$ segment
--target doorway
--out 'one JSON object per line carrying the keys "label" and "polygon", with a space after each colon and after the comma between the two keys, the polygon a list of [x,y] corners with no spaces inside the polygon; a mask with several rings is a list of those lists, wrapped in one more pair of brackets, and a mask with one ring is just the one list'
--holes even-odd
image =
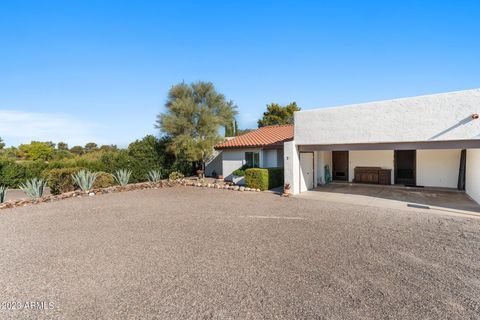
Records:
{"label": "doorway", "polygon": [[301,152],[300,155],[300,193],[314,188],[314,152]]}
{"label": "doorway", "polygon": [[395,170],[394,174],[395,178],[395,184],[401,184],[409,186],[416,186],[416,150],[395,150],[394,154],[395,166]]}
{"label": "doorway", "polygon": [[349,155],[348,151],[332,151],[332,180],[341,181],[349,181]]}

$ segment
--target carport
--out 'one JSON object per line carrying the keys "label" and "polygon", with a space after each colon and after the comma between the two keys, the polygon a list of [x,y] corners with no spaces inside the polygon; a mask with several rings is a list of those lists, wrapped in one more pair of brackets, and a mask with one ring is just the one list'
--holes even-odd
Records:
{"label": "carport", "polygon": [[417,211],[430,210],[430,209],[453,213],[471,214],[480,215],[480,205],[470,198],[466,193],[450,189],[438,188],[422,188],[358,184],[333,182],[327,185],[320,186],[308,191],[302,193],[297,197],[327,201],[356,205],[364,205],[385,208],[408,209],[412,209]]}
{"label": "carport", "polygon": [[[284,144],[285,182],[291,185],[292,193],[298,194],[329,183],[329,181],[351,183],[368,183],[374,185],[433,188],[443,188],[447,191],[455,191],[465,192],[476,201],[480,203],[480,124],[479,120],[480,89],[353,105],[295,112],[295,121],[294,140]],[[366,188],[365,192],[374,189]]]}

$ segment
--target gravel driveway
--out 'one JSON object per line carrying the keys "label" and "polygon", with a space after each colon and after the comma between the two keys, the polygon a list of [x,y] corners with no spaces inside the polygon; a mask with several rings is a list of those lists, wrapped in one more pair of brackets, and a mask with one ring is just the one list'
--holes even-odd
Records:
{"label": "gravel driveway", "polygon": [[1,319],[226,319],[439,319],[459,319],[480,318],[480,218],[414,212],[294,198],[284,198],[268,193],[249,193],[187,187],[176,187],[168,189],[136,191],[82,198],[0,211],[0,283]]}

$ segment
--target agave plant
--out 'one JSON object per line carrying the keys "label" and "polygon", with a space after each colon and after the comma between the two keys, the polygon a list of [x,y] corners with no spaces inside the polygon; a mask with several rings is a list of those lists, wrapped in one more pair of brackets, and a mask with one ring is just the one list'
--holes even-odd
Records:
{"label": "agave plant", "polygon": [[86,170],[82,170],[74,174],[72,174],[72,177],[75,182],[80,188],[82,191],[86,191],[91,190],[96,179],[98,174],[95,172],[91,172]]}
{"label": "agave plant", "polygon": [[45,188],[46,182],[45,180],[36,178],[32,178],[34,179],[28,180],[23,184],[20,184],[20,189],[29,197],[33,199],[39,198],[42,197]]}
{"label": "agave plant", "polygon": [[6,197],[7,191],[7,190],[6,186],[0,186],[0,203],[3,203]]}
{"label": "agave plant", "polygon": [[147,177],[149,181],[155,183],[155,182],[159,182],[161,179],[161,174],[160,170],[153,169],[149,171]]}
{"label": "agave plant", "polygon": [[121,170],[117,170],[114,175],[115,180],[122,186],[124,186],[128,184],[132,172],[131,170],[123,169],[119,169]]}

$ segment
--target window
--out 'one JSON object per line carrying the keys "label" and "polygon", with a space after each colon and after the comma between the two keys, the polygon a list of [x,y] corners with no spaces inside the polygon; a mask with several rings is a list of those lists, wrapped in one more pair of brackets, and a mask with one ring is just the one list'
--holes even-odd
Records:
{"label": "window", "polygon": [[251,168],[258,168],[259,166],[259,152],[245,152],[245,156],[246,166],[250,167]]}

